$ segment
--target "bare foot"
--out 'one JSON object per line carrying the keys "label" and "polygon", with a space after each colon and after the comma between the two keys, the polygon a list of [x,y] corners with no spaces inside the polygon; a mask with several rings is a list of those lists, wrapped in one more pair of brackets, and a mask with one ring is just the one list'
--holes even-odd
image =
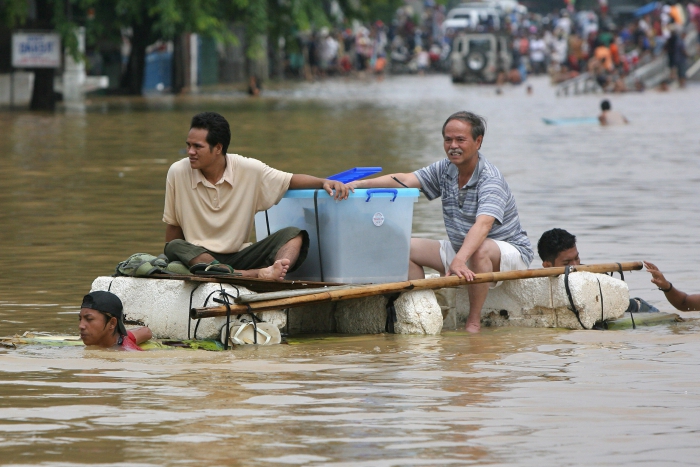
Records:
{"label": "bare foot", "polygon": [[466,331],[472,333],[479,333],[480,331],[480,323],[473,323],[467,322],[466,327]]}
{"label": "bare foot", "polygon": [[284,280],[291,263],[290,260],[285,258],[276,261],[273,265],[266,268],[260,269],[258,273],[258,278],[262,279],[279,281]]}

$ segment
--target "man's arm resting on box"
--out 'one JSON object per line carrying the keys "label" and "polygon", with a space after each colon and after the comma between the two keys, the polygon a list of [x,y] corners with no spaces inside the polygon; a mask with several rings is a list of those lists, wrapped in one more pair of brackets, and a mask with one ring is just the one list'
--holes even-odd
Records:
{"label": "man's arm resting on box", "polygon": [[421,188],[421,184],[415,173],[395,173],[374,178],[354,181],[347,185],[353,188],[363,189],[370,188]]}
{"label": "man's arm resting on box", "polygon": [[467,267],[467,263],[472,256],[481,246],[485,240],[493,225],[495,218],[487,215],[482,214],[477,217],[475,224],[471,227],[466,236],[463,245],[456,254],[455,258],[451,263],[449,269],[446,273],[447,277],[454,274],[472,281],[474,277],[474,272]]}
{"label": "man's arm resting on box", "polygon": [[337,200],[347,199],[349,191],[354,191],[352,188],[338,181],[324,179],[304,174],[293,174],[290,182],[289,189],[317,189],[322,188],[331,196],[332,196]]}
{"label": "man's arm resting on box", "polygon": [[180,226],[174,226],[166,223],[166,228],[165,239],[166,243],[176,239],[180,239],[185,240],[184,232]]}

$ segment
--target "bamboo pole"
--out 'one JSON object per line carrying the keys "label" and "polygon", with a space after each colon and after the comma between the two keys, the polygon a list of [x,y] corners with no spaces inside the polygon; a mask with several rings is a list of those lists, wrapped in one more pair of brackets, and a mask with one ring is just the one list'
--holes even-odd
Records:
{"label": "bamboo pole", "polygon": [[[231,314],[239,314],[251,312],[257,312],[289,308],[325,302],[345,300],[405,291],[447,288],[473,284],[543,277],[550,277],[564,274],[565,267],[547,268],[476,274],[474,280],[470,281],[456,276],[422,279],[389,283],[373,284],[338,290],[329,290],[292,297],[275,299],[244,304],[235,304],[230,306]],[[642,262],[625,262],[572,266],[569,272],[583,272],[600,273],[637,270],[641,270],[643,266]],[[190,312],[191,319],[197,319],[210,317],[225,316],[227,312],[226,306],[217,306],[204,308],[193,308]]]}
{"label": "bamboo pole", "polygon": [[242,295],[235,299],[235,303],[249,303],[294,297],[297,296],[307,295],[321,292],[325,292],[350,289],[364,286],[368,284],[347,284],[349,285],[323,287],[286,290],[262,293],[250,294]]}

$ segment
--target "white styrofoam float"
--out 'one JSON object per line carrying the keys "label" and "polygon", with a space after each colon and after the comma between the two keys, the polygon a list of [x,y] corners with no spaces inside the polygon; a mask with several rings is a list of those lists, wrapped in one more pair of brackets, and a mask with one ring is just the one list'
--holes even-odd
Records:
{"label": "white styrofoam float", "polygon": [[[576,329],[591,329],[597,321],[621,318],[629,305],[629,290],[625,282],[606,275],[586,272],[574,272],[569,275],[569,285],[574,303],[579,313],[580,323],[572,311],[566,294],[563,276],[537,278],[506,281],[498,287],[490,290],[482,311],[482,326],[495,326],[546,327]],[[444,327],[451,329],[460,329],[464,327],[469,313],[469,302],[466,288],[444,289],[437,293],[447,312]]]}
{"label": "white styrofoam float", "polygon": [[[195,283],[187,281],[123,277],[99,277],[92,283],[92,290],[109,290],[119,296],[123,303],[125,322],[149,326],[155,338],[181,340],[195,337],[194,331],[197,322],[189,319],[190,299],[193,307],[202,307],[209,294],[219,299],[219,291],[223,288],[228,294],[235,296],[255,293],[243,287],[214,283]],[[387,299],[381,296],[321,304],[291,309],[288,314],[284,311],[268,311],[256,313],[259,318],[274,325],[290,334],[338,333],[359,334],[384,333],[387,313],[386,308]],[[397,313],[397,321],[394,326],[395,332],[401,334],[440,334],[443,322],[441,309],[432,290],[404,293],[394,304]],[[197,329],[196,338],[218,338],[226,321],[226,317],[202,318]],[[210,298],[209,306],[219,306]],[[230,322],[238,321],[237,316],[233,315]],[[240,318],[251,320],[248,315]]]}
{"label": "white styrofoam float", "polygon": [[[92,283],[92,290],[110,290],[122,299],[126,321],[149,326],[157,339],[193,339],[196,322],[189,319],[190,302],[193,307],[201,307],[210,294],[218,298],[221,289],[234,296],[255,293],[242,287],[223,284],[126,277],[99,277]],[[565,290],[563,276],[508,281],[490,291],[482,312],[482,325],[489,326],[558,327],[581,330],[581,324],[570,309]],[[284,311],[268,311],[255,313],[262,320],[273,324],[290,335],[323,333],[371,334],[384,332],[387,318],[387,298],[382,295],[358,299],[311,305]],[[437,290],[423,290],[403,293],[394,303],[396,312],[395,333],[437,335],[444,328],[462,329],[469,313],[469,301],[466,287]],[[591,329],[597,321],[621,318],[629,305],[629,293],[626,283],[602,274],[576,272],[569,275],[570,289],[584,329]],[[217,338],[226,321],[225,317],[201,319],[197,329],[196,338]],[[210,298],[209,305],[218,306]],[[232,316],[232,322],[238,321],[237,316]]]}

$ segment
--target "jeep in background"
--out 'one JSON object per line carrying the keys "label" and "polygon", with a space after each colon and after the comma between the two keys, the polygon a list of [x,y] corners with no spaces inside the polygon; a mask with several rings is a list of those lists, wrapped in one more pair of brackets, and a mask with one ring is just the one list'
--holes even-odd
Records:
{"label": "jeep in background", "polygon": [[464,82],[471,83],[495,83],[500,71],[507,72],[511,69],[512,57],[509,36],[501,33],[461,33],[454,38],[450,60],[451,76],[454,83]]}

